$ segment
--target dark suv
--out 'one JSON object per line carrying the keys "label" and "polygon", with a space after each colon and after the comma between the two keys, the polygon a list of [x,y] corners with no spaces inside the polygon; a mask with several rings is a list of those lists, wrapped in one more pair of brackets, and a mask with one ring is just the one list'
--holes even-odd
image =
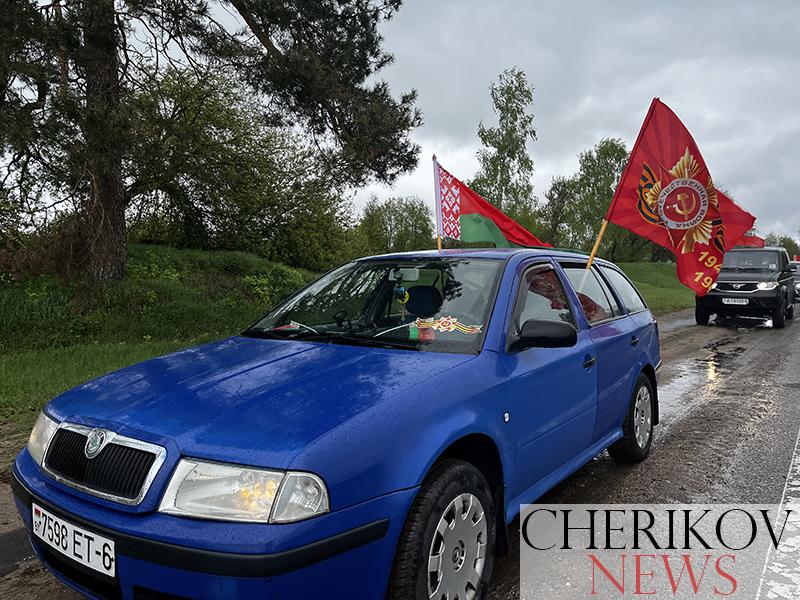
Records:
{"label": "dark suv", "polygon": [[712,314],[722,317],[729,316],[743,316],[771,318],[775,328],[784,328],[786,319],[794,318],[794,305],[796,294],[794,274],[787,251],[780,247],[766,247],[764,248],[737,248],[727,252],[717,281],[705,296],[696,298],[696,322],[700,325],[707,325]]}

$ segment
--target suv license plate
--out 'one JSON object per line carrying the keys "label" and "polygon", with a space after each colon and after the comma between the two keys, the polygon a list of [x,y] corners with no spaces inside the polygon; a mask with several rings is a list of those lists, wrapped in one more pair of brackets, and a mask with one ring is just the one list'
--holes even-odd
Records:
{"label": "suv license plate", "polygon": [[722,301],[723,304],[732,305],[747,305],[749,301],[747,298],[723,298]]}
{"label": "suv license plate", "polygon": [[115,577],[115,554],[114,541],[77,526],[50,513],[32,502],[32,518],[34,535],[48,545],[63,555],[80,564],[111,577]]}

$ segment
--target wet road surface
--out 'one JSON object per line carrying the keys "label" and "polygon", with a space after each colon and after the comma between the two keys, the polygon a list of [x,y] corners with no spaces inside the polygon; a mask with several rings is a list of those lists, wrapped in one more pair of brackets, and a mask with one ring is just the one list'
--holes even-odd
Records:
{"label": "wet road surface", "polygon": [[[781,500],[800,425],[800,323],[789,322],[785,330],[775,330],[760,321],[726,321],[706,327],[694,327],[692,312],[686,311],[660,319],[663,367],[659,379],[661,424],[656,431],[652,452],[647,461],[635,466],[617,466],[604,452],[542,498],[545,503],[668,503],[673,502],[776,503]],[[7,479],[0,479],[0,507],[8,524],[0,530],[0,598],[77,598],[31,559],[27,541],[18,529],[19,522],[11,507]],[[513,547],[509,555],[496,561],[490,596],[494,600],[509,600],[519,598],[518,522],[508,530]]]}

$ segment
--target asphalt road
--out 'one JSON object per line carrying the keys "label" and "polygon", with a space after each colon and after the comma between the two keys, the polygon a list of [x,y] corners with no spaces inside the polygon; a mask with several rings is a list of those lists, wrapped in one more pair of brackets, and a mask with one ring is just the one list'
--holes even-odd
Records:
{"label": "asphalt road", "polygon": [[[726,321],[706,327],[695,327],[689,311],[661,318],[663,366],[659,384],[661,424],[657,429],[651,456],[639,465],[624,468],[611,461],[606,454],[599,456],[541,499],[547,503],[669,503],[673,502],[776,503],[782,500],[800,426],[800,323],[790,323],[785,330],[775,330],[759,321]],[[0,483],[0,570],[0,598],[76,598],[33,561],[26,538],[18,528],[18,519],[11,509],[8,483]],[[517,522],[508,530],[513,546],[510,554],[496,562],[490,597],[494,600],[518,599],[519,560]]]}

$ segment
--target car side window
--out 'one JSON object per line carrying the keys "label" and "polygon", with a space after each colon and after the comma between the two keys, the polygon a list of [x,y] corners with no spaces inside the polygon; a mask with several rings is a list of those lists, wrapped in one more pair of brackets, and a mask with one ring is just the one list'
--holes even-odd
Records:
{"label": "car side window", "polygon": [[515,310],[515,325],[518,331],[522,324],[529,319],[537,319],[561,321],[574,324],[573,318],[565,290],[555,270],[549,266],[537,265],[527,270],[522,276],[519,293]]}
{"label": "car side window", "polygon": [[621,314],[621,309],[592,268],[588,273],[584,266],[563,266],[564,270],[578,297],[587,320],[591,324],[611,319],[616,315]]}
{"label": "car side window", "polygon": [[645,310],[647,306],[636,289],[630,282],[625,275],[615,269],[609,267],[601,266],[600,269],[603,274],[631,313],[639,312]]}

